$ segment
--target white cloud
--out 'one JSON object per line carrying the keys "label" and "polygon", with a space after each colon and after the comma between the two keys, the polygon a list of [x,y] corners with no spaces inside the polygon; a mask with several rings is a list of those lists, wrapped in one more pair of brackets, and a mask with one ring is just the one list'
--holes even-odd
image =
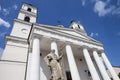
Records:
{"label": "white cloud", "polygon": [[84,6],[88,3],[92,3],[94,5],[93,8],[95,13],[98,14],[99,17],[103,17],[109,14],[112,15],[116,15],[120,17],[120,0],[116,0],[116,3],[112,3],[112,0],[81,0],[82,6]]}
{"label": "white cloud", "polygon": [[10,27],[10,23],[6,21],[1,18],[0,19],[0,27],[1,25],[8,28]]}
{"label": "white cloud", "polygon": [[91,33],[90,36],[93,37],[94,35],[94,33]]}
{"label": "white cloud", "polygon": [[10,9],[3,8],[3,12],[6,16],[7,15],[10,13],[9,10]]}
{"label": "white cloud", "polygon": [[13,5],[14,10],[15,10],[19,7],[16,5],[17,4]]}
{"label": "white cloud", "polygon": [[104,16],[110,13],[114,10],[115,6],[108,6],[110,7],[107,6],[109,1],[109,0],[106,2],[100,1],[96,1],[94,7],[94,12],[99,13],[97,14],[101,17],[102,16]]}
{"label": "white cloud", "polygon": [[112,13],[114,15],[120,15],[120,7],[119,7],[115,9],[114,9]]}
{"label": "white cloud", "polygon": [[10,12],[14,11],[12,10],[17,10],[18,8],[18,6],[16,4],[12,6],[7,8],[2,8],[0,4],[0,10],[3,14],[4,15],[6,16],[10,14]]}
{"label": "white cloud", "polygon": [[2,54],[4,50],[3,48],[0,48],[0,59],[2,55]]}
{"label": "white cloud", "polygon": [[81,0],[82,4],[83,7],[86,3],[86,0]]}
{"label": "white cloud", "polygon": [[89,35],[92,37],[99,36],[99,34],[97,33],[93,33],[93,32]]}

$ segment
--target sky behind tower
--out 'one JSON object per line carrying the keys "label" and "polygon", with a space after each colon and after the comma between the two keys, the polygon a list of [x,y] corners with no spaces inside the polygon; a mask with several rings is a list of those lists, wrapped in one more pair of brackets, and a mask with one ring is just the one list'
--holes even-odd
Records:
{"label": "sky behind tower", "polygon": [[104,46],[105,52],[109,59],[112,64],[112,65],[119,66],[120,66],[120,25],[120,0],[1,0],[0,3],[0,53],[1,55],[4,49],[5,37],[5,35],[9,35],[12,29],[13,21],[14,23],[14,18],[17,18],[18,13],[21,7],[22,3],[26,3],[31,4],[36,7],[37,7],[38,11],[37,23],[44,24],[53,25],[57,25],[61,24],[65,26],[65,27],[69,27],[70,23],[71,20],[75,20],[81,23],[84,27],[89,36],[102,42]]}

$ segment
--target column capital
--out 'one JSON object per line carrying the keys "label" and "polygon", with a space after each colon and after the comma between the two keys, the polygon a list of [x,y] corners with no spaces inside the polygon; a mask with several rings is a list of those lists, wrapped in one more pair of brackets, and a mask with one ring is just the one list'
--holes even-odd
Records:
{"label": "column capital", "polygon": [[82,46],[83,50],[86,49],[87,49],[88,51],[89,47],[84,45]]}
{"label": "column capital", "polygon": [[99,50],[96,48],[92,48],[92,50],[97,52]]}
{"label": "column capital", "polygon": [[66,41],[65,42],[66,45],[70,45],[74,43]]}
{"label": "column capital", "polygon": [[55,41],[53,42],[58,42],[60,40],[55,38],[50,38],[50,41],[52,42]]}
{"label": "column capital", "polygon": [[99,54],[104,53],[104,50],[100,50],[96,48],[93,48],[93,51],[95,51]]}
{"label": "column capital", "polygon": [[105,53],[104,50],[101,50],[101,53]]}
{"label": "column capital", "polygon": [[37,38],[38,39],[42,39],[43,36],[41,35],[33,35],[33,39]]}

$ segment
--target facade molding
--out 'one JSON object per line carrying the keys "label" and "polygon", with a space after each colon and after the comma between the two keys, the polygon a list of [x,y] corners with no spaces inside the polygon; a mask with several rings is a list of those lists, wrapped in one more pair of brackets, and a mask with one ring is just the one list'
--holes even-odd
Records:
{"label": "facade molding", "polygon": [[4,59],[0,60],[0,62],[6,62],[17,63],[25,63],[26,65],[27,62],[20,61],[16,61],[8,60],[2,60]]}
{"label": "facade molding", "polygon": [[[41,27],[40,26],[38,27],[33,25],[35,30],[36,29],[36,30],[42,30],[46,32],[47,31],[54,34],[58,34],[67,37],[67,36],[75,39],[81,40],[84,41],[85,40],[86,42],[93,43],[93,44],[96,44],[100,46],[103,46],[99,41],[96,40],[94,42],[93,41],[89,41],[84,38],[79,38],[78,36],[76,36],[75,37],[73,35],[72,36],[68,34],[65,34],[58,31],[55,31],[50,29],[47,29],[47,28]],[[85,37],[89,39],[92,39],[89,37],[88,36],[84,36]],[[43,36],[44,36],[44,35]],[[83,36],[83,35],[82,35]]]}
{"label": "facade molding", "polygon": [[37,17],[37,15],[35,13],[26,11],[22,9],[18,12],[25,13],[28,15],[32,15],[31,16]]}
{"label": "facade molding", "polygon": [[[77,45],[84,46],[91,48],[95,48],[101,50],[103,50],[102,44],[97,43],[88,41],[89,40],[84,40],[72,37],[67,35],[61,34],[60,34],[57,32],[53,32],[46,30],[45,30],[41,28],[40,29],[38,28],[33,27],[36,28],[34,30],[34,34],[39,34],[43,36],[48,36],[52,38],[55,38],[61,40],[62,39],[64,41],[68,41],[73,43]],[[59,34],[59,35],[58,36],[58,34]]]}
{"label": "facade molding", "polygon": [[14,22],[17,22],[22,23],[27,25],[31,25],[30,26],[34,23],[27,22],[19,19],[14,19]]}
{"label": "facade molding", "polygon": [[[74,32],[87,38],[90,39],[95,42],[102,44],[101,42],[94,39],[88,36],[87,35],[80,32],[76,30],[68,28],[60,27],[53,26],[51,25],[47,25],[34,23],[33,25],[39,26],[39,28],[48,29],[46,30],[51,29],[58,29],[58,31],[56,31],[61,33],[59,30],[62,30]],[[76,37],[79,38],[79,36],[74,35],[70,34],[71,35]],[[63,33],[65,32],[61,32]],[[67,34],[66,32],[65,34]],[[68,35],[69,35],[69,34],[68,34]]]}
{"label": "facade molding", "polygon": [[6,43],[9,41],[11,41],[15,43],[20,43],[26,45],[28,45],[28,40],[26,39],[14,36],[6,36]]}

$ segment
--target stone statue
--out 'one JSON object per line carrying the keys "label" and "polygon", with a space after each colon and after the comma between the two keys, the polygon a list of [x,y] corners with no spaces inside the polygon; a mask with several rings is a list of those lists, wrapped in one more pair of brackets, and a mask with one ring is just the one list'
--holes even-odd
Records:
{"label": "stone statue", "polygon": [[62,67],[61,61],[63,56],[63,54],[59,57],[57,57],[56,53],[55,55],[55,50],[51,50],[51,51],[47,56],[46,55],[44,59],[47,64],[50,68],[51,72],[51,75],[50,80],[64,80],[64,77]]}

